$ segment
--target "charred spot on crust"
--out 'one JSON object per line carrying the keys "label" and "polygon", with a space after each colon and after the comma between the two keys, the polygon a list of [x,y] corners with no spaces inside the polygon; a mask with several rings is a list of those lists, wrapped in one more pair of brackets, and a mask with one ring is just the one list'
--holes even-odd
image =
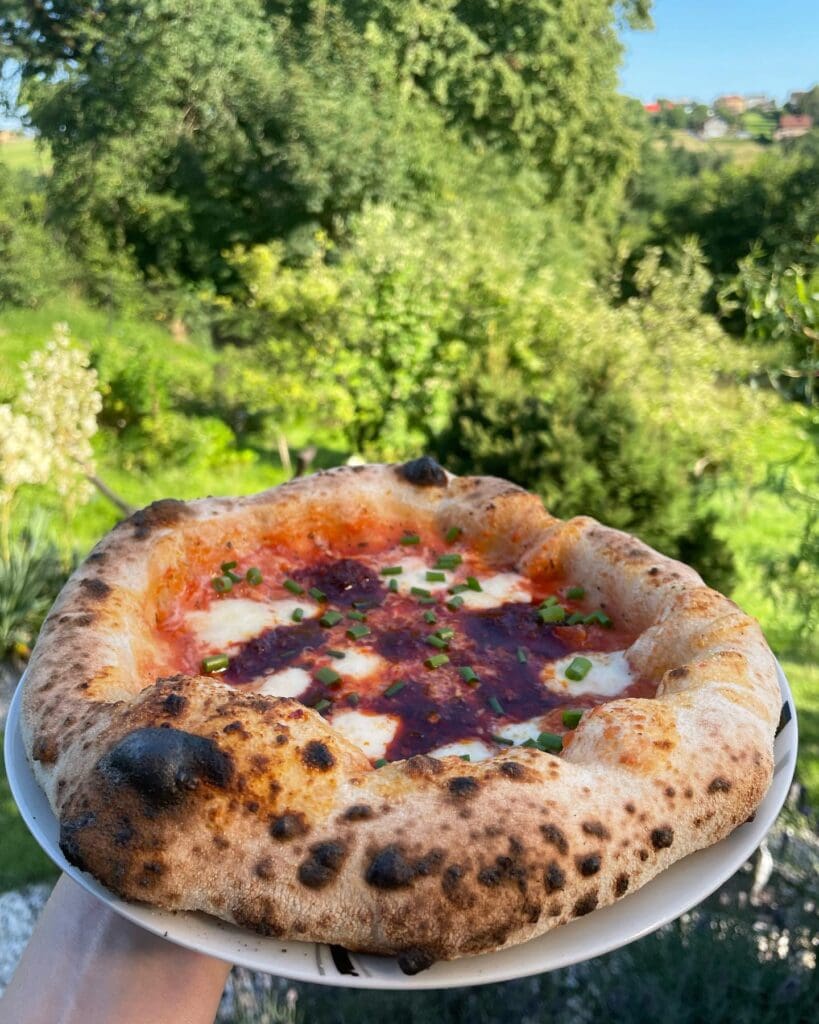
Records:
{"label": "charred spot on crust", "polygon": [[85,578],[80,580],[80,585],[85,592],[86,596],[98,601],[105,599],[111,592],[111,587],[104,581],[98,578]]}
{"label": "charred spot on crust", "polygon": [[414,947],[409,949],[401,951],[397,957],[397,962],[399,967],[404,974],[412,976],[432,966],[435,962],[435,956],[429,951]]}
{"label": "charred spot on crust", "polygon": [[373,856],[365,873],[365,880],[368,884],[381,889],[395,889],[405,887],[411,884],[416,875],[416,869],[407,859],[396,845],[392,844],[385,847]]}
{"label": "charred spot on crust", "polygon": [[608,831],[602,823],[598,821],[587,821],[582,823],[582,829],[584,833],[602,839],[607,839],[611,837]]}
{"label": "charred spot on crust", "polygon": [[263,880],[269,880],[274,877],[274,868],[272,859],[269,857],[263,857],[254,864],[254,874],[259,878]]}
{"label": "charred spot on crust", "polygon": [[57,760],[58,747],[55,741],[52,737],[48,737],[38,736],[34,741],[32,751],[33,758],[43,764],[50,764]]}
{"label": "charred spot on crust", "polygon": [[495,887],[502,881],[503,875],[501,868],[497,864],[480,870],[477,875],[477,879],[480,884],[489,887]]}
{"label": "charred spot on crust", "polygon": [[556,826],[552,824],[545,824],[540,826],[540,830],[545,840],[556,848],[560,854],[566,854],[568,851],[568,843],[563,832]]}
{"label": "charred spot on crust", "polygon": [[440,760],[425,754],[417,754],[407,759],[403,766],[404,773],[412,777],[426,777],[442,773],[444,767]]}
{"label": "charred spot on crust", "polygon": [[583,916],[595,910],[598,904],[598,894],[596,890],[580,898],[574,905],[573,910],[573,914],[578,917]]}
{"label": "charred spot on crust", "polygon": [[155,502],[134,513],[126,522],[133,526],[133,536],[137,539],[146,539],[155,529],[172,526],[191,514],[189,509],[184,502],[174,499],[164,499]]}
{"label": "charred spot on crust", "polygon": [[427,455],[422,457],[409,461],[397,467],[397,472],[406,480],[413,485],[422,487],[447,485],[447,476],[442,467],[432,458]]}
{"label": "charred spot on crust", "polygon": [[515,761],[505,761],[500,764],[499,771],[508,778],[516,780],[523,780],[528,774],[526,767]]}
{"label": "charred spot on crust", "polygon": [[367,820],[374,816],[374,812],[371,806],[366,804],[355,804],[344,811],[340,817],[341,821],[352,822]]}
{"label": "charred spot on crust", "polygon": [[474,778],[467,776],[458,776],[448,780],[448,791],[455,797],[461,799],[467,799],[475,796],[479,790],[479,784]]}
{"label": "charred spot on crust", "polygon": [[651,841],[654,848],[658,850],[670,847],[673,843],[674,835],[673,829],[669,826],[662,827],[653,829],[651,833]]}
{"label": "charred spot on crust", "polygon": [[443,874],[441,885],[443,891],[446,896],[451,899],[455,896],[456,892],[465,873],[463,867],[458,864],[453,864],[446,868]]}
{"label": "charred spot on crust", "polygon": [[686,666],[682,666],[671,670],[668,673],[668,678],[677,680],[686,678],[689,674],[689,668]]}
{"label": "charred spot on crust", "polygon": [[585,877],[591,877],[599,871],[601,866],[601,860],[599,854],[591,854],[586,856],[576,858],[576,863],[579,873]]}
{"label": "charred spot on crust", "polygon": [[323,771],[329,770],[335,763],[335,759],[330,750],[324,742],[317,740],[311,740],[306,746],[302,752],[302,760],[308,767]]}
{"label": "charred spot on crust", "polygon": [[636,813],[636,806],[632,802],[628,802],[623,806],[627,813],[632,814]]}
{"label": "charred spot on crust", "polygon": [[310,847],[310,855],[299,865],[298,878],[301,883],[310,888],[323,888],[334,880],[346,857],[347,852],[345,844],[337,840],[332,840],[319,843]]}
{"label": "charred spot on crust", "polygon": [[300,812],[287,812],[272,818],[269,831],[272,838],[281,841],[286,841],[297,837],[306,834],[308,830],[304,814]]}
{"label": "charred spot on crust", "polygon": [[437,873],[444,859],[444,851],[440,849],[434,848],[416,862],[415,867],[416,874],[420,876],[426,876]]}
{"label": "charred spot on crust", "polygon": [[614,895],[619,898],[625,894],[629,887],[629,876],[624,873],[617,875],[614,886]]}
{"label": "charred spot on crust", "polygon": [[59,845],[63,854],[69,862],[84,871],[88,869],[80,847],[78,837],[83,830],[95,824],[97,816],[91,812],[86,812],[78,817],[60,823]]}
{"label": "charred spot on crust", "polygon": [[556,862],[552,861],[548,866],[544,875],[544,881],[547,893],[551,893],[562,890],[565,886],[565,873]]}
{"label": "charred spot on crust", "polygon": [[186,697],[177,693],[171,693],[166,696],[162,702],[162,710],[169,715],[176,717],[184,710],[188,702]]}
{"label": "charred spot on crust", "polygon": [[707,789],[708,794],[714,794],[720,792],[728,792],[732,786],[731,782],[723,777],[715,777],[710,783]]}
{"label": "charred spot on crust", "polygon": [[98,761],[97,768],[114,786],[127,785],[138,791],[148,803],[157,807],[168,806],[179,801],[189,791],[195,789],[202,780],[220,788],[225,788],[232,777],[234,768],[232,758],[210,739],[167,726],[139,728],[126,735]]}

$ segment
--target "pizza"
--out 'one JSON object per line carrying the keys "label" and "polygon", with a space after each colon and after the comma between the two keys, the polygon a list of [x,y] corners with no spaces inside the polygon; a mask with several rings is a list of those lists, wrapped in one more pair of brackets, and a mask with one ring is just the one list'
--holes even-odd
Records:
{"label": "pizza", "polygon": [[772,655],[756,623],[687,567],[586,516],[562,521],[550,515],[537,497],[499,478],[453,476],[427,457],[403,464],[343,467],[296,480],[253,497],[157,502],[116,526],[67,582],[41,632],[24,681],[22,725],[28,756],[60,824],[60,846],[67,859],[121,897],[179,910],[200,910],[265,934],[396,956],[403,971],[413,974],[434,962],[518,944],[630,894],[681,857],[719,840],[753,814],[769,786],[780,697]]}

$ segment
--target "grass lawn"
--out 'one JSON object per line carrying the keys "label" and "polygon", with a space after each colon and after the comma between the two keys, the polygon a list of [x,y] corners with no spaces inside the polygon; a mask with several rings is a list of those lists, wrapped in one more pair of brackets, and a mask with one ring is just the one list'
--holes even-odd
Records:
{"label": "grass lawn", "polygon": [[744,139],[728,138],[704,140],[692,135],[686,131],[672,131],[672,140],[674,145],[692,152],[709,152],[727,157],[739,167],[749,167],[765,151],[766,147],[754,139]]}
{"label": "grass lawn", "polygon": [[45,175],[49,173],[51,168],[51,158],[47,147],[33,138],[25,136],[18,136],[7,142],[0,142],[0,163],[14,171],[25,171],[40,175]]}
{"label": "grass lawn", "polygon": [[57,869],[35,842],[21,818],[12,797],[2,764],[2,738],[0,734],[0,838],[0,893],[29,883],[57,877]]}

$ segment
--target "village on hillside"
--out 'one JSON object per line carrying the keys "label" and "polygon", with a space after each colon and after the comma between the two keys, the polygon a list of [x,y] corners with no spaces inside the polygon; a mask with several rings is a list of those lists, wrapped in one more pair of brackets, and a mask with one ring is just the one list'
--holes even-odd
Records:
{"label": "village on hillside", "polygon": [[791,91],[784,106],[765,94],[727,94],[717,97],[710,106],[688,98],[668,99],[662,98],[643,105],[644,110],[655,121],[672,129],[687,130],[702,140],[729,138],[776,142],[800,137],[808,133],[819,120],[819,85],[809,90]]}

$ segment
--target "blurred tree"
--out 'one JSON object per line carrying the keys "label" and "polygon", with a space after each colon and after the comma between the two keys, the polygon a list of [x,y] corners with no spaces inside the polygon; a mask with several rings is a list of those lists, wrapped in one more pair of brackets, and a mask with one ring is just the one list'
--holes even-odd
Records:
{"label": "blurred tree", "polygon": [[432,3],[229,0],[99,0],[91,5],[55,0],[47,5],[8,0],[0,29],[0,53],[20,60],[28,119],[52,145],[51,210],[77,250],[90,257],[104,277],[107,253],[118,252],[123,275],[129,258],[148,278],[214,280],[220,288],[230,273],[221,253],[234,245],[311,236],[316,226],[337,237],[347,217],[368,201],[401,203],[458,181],[459,149],[447,135],[448,125],[474,148],[494,147],[538,169],[546,196],[562,196],[579,211],[608,211],[636,157],[637,134],[616,91],[616,69],[621,50],[614,27],[618,10],[634,25],[648,21],[645,0],[589,0],[580,7],[568,0],[499,0],[491,4],[437,0]]}

